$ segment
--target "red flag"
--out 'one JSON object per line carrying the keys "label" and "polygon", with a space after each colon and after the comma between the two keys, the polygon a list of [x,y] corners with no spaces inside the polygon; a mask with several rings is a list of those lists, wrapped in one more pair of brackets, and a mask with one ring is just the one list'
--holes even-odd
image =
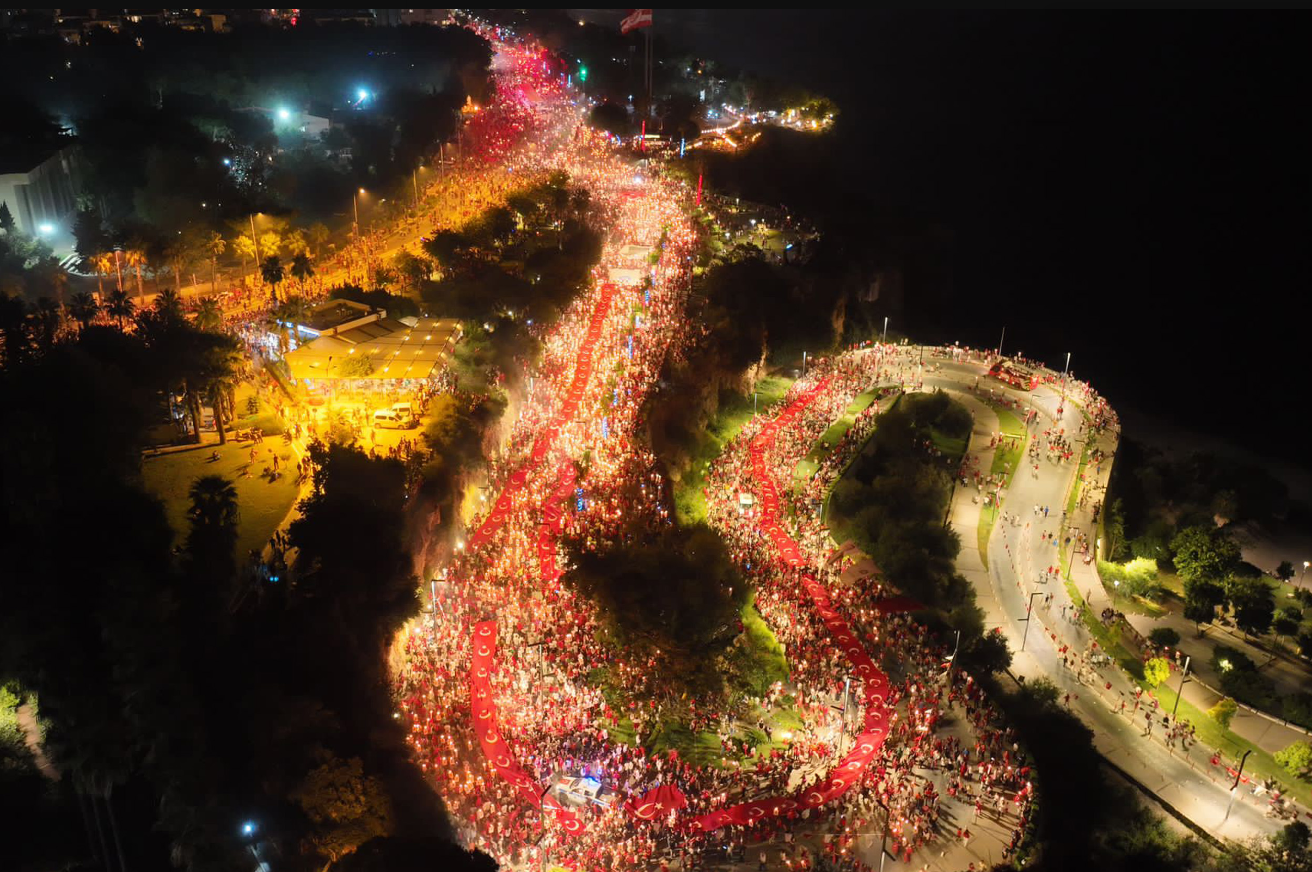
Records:
{"label": "red flag", "polygon": [[640,798],[626,802],[626,807],[633,816],[643,820],[657,820],[666,816],[671,812],[688,806],[687,799],[678,788],[671,785],[663,785],[646,792]]}
{"label": "red flag", "polygon": [[634,9],[621,21],[620,28],[622,34],[626,34],[635,29],[652,26],[652,9]]}

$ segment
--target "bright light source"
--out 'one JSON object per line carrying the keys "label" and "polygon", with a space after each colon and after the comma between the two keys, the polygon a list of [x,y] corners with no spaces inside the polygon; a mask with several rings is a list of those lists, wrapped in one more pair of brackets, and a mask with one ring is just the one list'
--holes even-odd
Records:
{"label": "bright light source", "polygon": [[50,223],[41,223],[38,228],[39,234],[47,236],[53,234],[55,229],[54,225]]}
{"label": "bright light source", "polygon": [[278,111],[278,115],[279,119],[283,121],[287,121],[291,119],[291,114],[289,110],[285,108],[280,108]]}
{"label": "bright light source", "polygon": [[364,188],[359,188],[358,191],[359,194],[365,194],[366,192]]}
{"label": "bright light source", "polygon": [[245,821],[241,827],[241,832],[243,836],[250,836],[256,831],[256,824],[252,821]]}
{"label": "bright light source", "polygon": [[362,101],[368,99],[369,95],[369,91],[361,87],[357,92],[358,99]]}
{"label": "bright light source", "polygon": [[224,157],[222,162],[226,166],[231,166],[232,162],[230,158],[229,158]]}

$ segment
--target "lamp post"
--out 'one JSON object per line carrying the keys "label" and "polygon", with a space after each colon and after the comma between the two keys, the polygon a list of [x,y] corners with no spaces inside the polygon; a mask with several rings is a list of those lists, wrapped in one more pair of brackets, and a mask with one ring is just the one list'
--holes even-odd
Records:
{"label": "lamp post", "polygon": [[1071,353],[1069,351],[1066,356],[1065,366],[1063,370],[1061,388],[1061,402],[1058,410],[1064,412],[1065,393],[1068,370],[1071,357]]}
{"label": "lamp post", "polygon": [[1181,697],[1183,693],[1184,684],[1189,680],[1188,675],[1191,661],[1191,657],[1187,655],[1177,696],[1171,715],[1173,721],[1176,720],[1176,715]]}
{"label": "lamp post", "polygon": [[254,219],[256,214],[252,213],[249,217],[251,229],[251,237],[253,245],[257,268],[256,273],[258,277],[260,274],[259,270],[260,256],[258,241]]}
{"label": "lamp post", "polygon": [[806,368],[807,352],[803,350],[802,361],[802,377],[805,378],[806,374]]}
{"label": "lamp post", "polygon": [[884,319],[884,323],[881,338],[881,345],[886,343],[887,328],[889,322],[889,318],[887,315]]}
{"label": "lamp post", "polygon": [[1005,338],[1005,326],[1004,324],[1002,331],[999,343],[997,349],[997,356],[1001,359],[1001,353],[1003,345]]}
{"label": "lamp post", "polygon": [[1240,782],[1244,765],[1248,757],[1252,753],[1252,749],[1247,749],[1241,758],[1231,790],[1226,812],[1222,821],[1222,825],[1227,821],[1232,809],[1234,798]]}
{"label": "lamp post", "polygon": [[1033,599],[1037,596],[1042,595],[1042,592],[1037,591],[1030,593],[1027,605],[1027,612],[1025,620],[1025,628],[1023,633],[1021,651],[1025,650],[1028,632],[1028,627],[1032,617],[1032,607]]}
{"label": "lamp post", "polygon": [[357,241],[359,237],[358,196],[367,192],[361,186],[353,196],[353,231]]}
{"label": "lamp post", "polygon": [[891,810],[887,803],[880,799],[876,798],[876,801],[885,814],[885,822],[881,839],[880,858],[880,872],[883,872],[885,860],[887,856],[887,848],[886,850],[887,837],[891,822]]}
{"label": "lamp post", "polygon": [[1300,576],[1300,586],[1305,586],[1306,580],[1306,574],[1310,566],[1312,566],[1312,561],[1305,560],[1303,563],[1303,570]]}

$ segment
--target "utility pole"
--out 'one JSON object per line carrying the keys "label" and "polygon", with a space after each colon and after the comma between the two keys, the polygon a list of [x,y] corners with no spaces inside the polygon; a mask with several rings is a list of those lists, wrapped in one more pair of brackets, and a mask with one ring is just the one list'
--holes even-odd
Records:
{"label": "utility pole", "polygon": [[884,319],[884,323],[883,328],[881,339],[881,344],[886,344],[887,329],[889,321],[889,317],[887,315]]}
{"label": "utility pole", "polygon": [[1184,684],[1189,680],[1188,675],[1191,661],[1191,657],[1187,655],[1176,700],[1174,704],[1171,717],[1173,721],[1176,720],[1176,716],[1181,696],[1182,698]]}
{"label": "utility pole", "polygon": [[1042,595],[1042,591],[1031,592],[1027,606],[1027,614],[1025,620],[1025,627],[1022,640],[1021,652],[1025,650],[1028,632],[1028,628],[1032,617],[1032,607],[1033,599],[1037,596]]}
{"label": "utility pole", "polygon": [[1000,359],[1001,355],[1003,344],[1005,338],[1005,324],[1002,329],[1001,337],[998,346],[997,351],[997,355]]}

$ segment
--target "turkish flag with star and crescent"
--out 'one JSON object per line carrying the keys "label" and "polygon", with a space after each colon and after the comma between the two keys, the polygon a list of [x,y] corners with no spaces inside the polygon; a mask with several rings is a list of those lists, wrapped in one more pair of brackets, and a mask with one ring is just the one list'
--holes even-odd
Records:
{"label": "turkish flag with star and crescent", "polygon": [[621,21],[620,28],[622,34],[627,34],[633,30],[646,27],[651,27],[653,23],[652,9],[634,9]]}
{"label": "turkish flag with star and crescent", "polygon": [[646,792],[638,798],[626,802],[626,807],[633,816],[643,820],[657,820],[667,816],[671,812],[686,807],[688,803],[684,794],[674,785],[662,785]]}

